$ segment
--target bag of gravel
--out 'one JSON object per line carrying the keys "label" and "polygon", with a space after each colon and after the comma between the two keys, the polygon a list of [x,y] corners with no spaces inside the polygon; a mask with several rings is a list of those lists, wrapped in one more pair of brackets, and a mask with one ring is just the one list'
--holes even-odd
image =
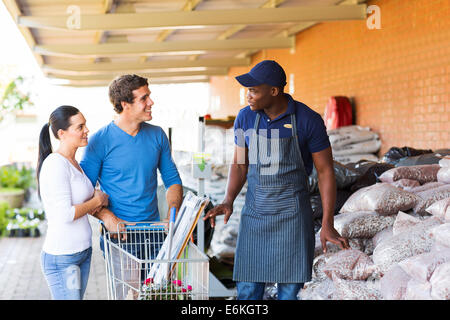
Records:
{"label": "bag of gravel", "polygon": [[364,212],[357,212],[343,213],[334,217],[334,226],[341,236],[348,238],[373,238],[377,233],[390,226],[392,226],[395,220],[395,215],[386,216],[382,216],[374,212]]}
{"label": "bag of gravel", "polygon": [[359,250],[351,249],[346,249],[338,252],[331,256],[321,270],[331,279],[336,277],[347,280],[365,280],[377,270],[377,268],[370,257]]}
{"label": "bag of gravel", "polygon": [[427,208],[426,209],[427,212],[448,222],[450,222],[450,197],[446,198],[435,202]]}
{"label": "bag of gravel", "polygon": [[444,184],[442,186],[424,191],[416,193],[416,196],[418,196],[418,200],[415,205],[413,209],[415,213],[422,214],[427,214],[426,208],[427,208],[434,203],[440,200],[450,197],[450,184]]}
{"label": "bag of gravel", "polygon": [[440,182],[450,184],[450,167],[441,167],[438,172],[437,175],[437,181]]}
{"label": "bag of gravel", "polygon": [[450,300],[450,262],[442,264],[436,268],[433,274],[430,279],[431,289],[431,296],[433,299],[444,300]]}
{"label": "bag of gravel", "polygon": [[442,264],[450,261],[450,248],[446,250],[434,250],[411,257],[399,262],[398,265],[411,277],[421,282],[425,282],[429,281],[433,273],[438,266]]}
{"label": "bag of gravel", "polygon": [[398,264],[394,264],[384,275],[380,280],[380,290],[382,295],[385,300],[404,300],[406,295],[406,291],[408,283],[411,278]]}
{"label": "bag of gravel", "polygon": [[421,165],[411,166],[397,167],[389,170],[383,173],[379,178],[382,182],[393,182],[402,179],[408,179],[417,180],[421,184],[429,182],[437,181],[437,173],[440,168],[439,164],[432,164],[428,165]]}
{"label": "bag of gravel", "polygon": [[338,278],[340,277],[333,276],[333,282],[335,290],[333,296],[333,300],[382,300],[383,298],[381,293],[377,287],[377,284],[371,281],[345,280]]}
{"label": "bag of gravel", "polygon": [[341,213],[345,213],[363,211],[374,211],[381,215],[390,215],[395,214],[399,211],[406,211],[414,207],[418,199],[417,196],[412,193],[393,186],[388,183],[375,183],[377,184],[360,189],[351,195],[340,210]]}
{"label": "bag of gravel", "polygon": [[373,261],[380,269],[382,273],[386,272],[392,265],[410,257],[430,251],[433,245],[434,241],[429,231],[433,227],[441,224],[441,220],[439,218],[431,217],[409,228],[408,232],[402,232],[381,242],[376,246],[372,256]]}

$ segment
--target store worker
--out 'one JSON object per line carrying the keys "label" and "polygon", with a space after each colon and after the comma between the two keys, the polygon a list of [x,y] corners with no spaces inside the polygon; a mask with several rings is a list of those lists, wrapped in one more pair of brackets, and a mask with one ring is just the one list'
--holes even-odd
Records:
{"label": "store worker", "polygon": [[333,214],[336,195],[336,188],[331,148],[323,120],[320,115],[304,104],[295,100],[289,94],[283,93],[287,78],[283,69],[276,61],[266,60],[254,66],[249,73],[236,77],[237,81],[249,90],[247,96],[249,105],[239,111],[235,121],[235,144],[234,157],[230,168],[225,198],[222,203],[209,211],[205,216],[214,227],[215,216],[224,214],[224,223],[228,221],[233,211],[233,203],[246,181],[248,182],[245,204],[242,210],[235,257],[233,280],[237,282],[237,298],[244,300],[262,300],[266,283],[277,283],[279,300],[295,300],[304,283],[311,280],[315,241],[311,207],[308,189],[308,177],[314,164],[318,173],[319,186],[323,208],[323,217],[320,238],[323,249],[326,253],[326,241],[332,242],[343,249],[349,248],[347,239],[342,237],[334,228]]}
{"label": "store worker", "polygon": [[[152,110],[153,102],[147,79],[133,74],[126,74],[118,77],[112,81],[109,87],[109,98],[118,117],[92,135],[80,164],[94,187],[98,181],[102,190],[109,195],[109,206],[93,215],[101,220],[109,231],[113,233],[124,230],[125,222],[155,222],[160,221],[157,196],[157,170],[161,173],[162,180],[167,190],[166,197],[169,208],[174,207],[178,210],[182,201],[182,188],[180,176],[172,158],[168,138],[161,127],[148,123],[152,118]],[[142,249],[136,246],[130,246],[130,252],[140,258]],[[151,248],[151,257],[156,256],[158,248]],[[102,236],[100,242],[101,250],[105,249]],[[121,239],[126,240],[126,233],[121,233]]]}
{"label": "store worker", "polygon": [[[78,148],[86,146],[88,142],[88,130],[84,116],[76,107],[63,105],[57,108],[51,113],[48,123],[44,124],[39,137],[39,151],[37,167],[38,193],[43,205],[48,223],[48,227],[41,254],[41,267],[51,293],[52,300],[82,300],[87,286],[90,270],[92,252],[91,229],[87,214],[91,214],[95,209],[108,205],[108,196],[99,190],[95,190],[75,159]],[[60,142],[58,148],[53,152],[50,136],[50,131]]]}

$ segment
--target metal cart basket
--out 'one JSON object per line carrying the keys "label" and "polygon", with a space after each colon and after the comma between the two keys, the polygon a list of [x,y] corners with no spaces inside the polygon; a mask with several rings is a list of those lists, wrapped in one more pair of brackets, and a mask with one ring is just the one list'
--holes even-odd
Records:
{"label": "metal cart basket", "polygon": [[[124,224],[125,231],[121,232],[119,237],[114,233],[109,231],[102,225],[108,296],[109,300],[122,300],[126,299],[139,300],[207,300],[209,285],[209,259],[194,243],[189,242],[179,259],[164,260],[156,258],[159,250],[162,246],[167,235],[168,229],[167,224],[144,222],[137,222],[132,225]],[[158,277],[148,277],[158,269]],[[121,239],[125,233],[126,239]]]}

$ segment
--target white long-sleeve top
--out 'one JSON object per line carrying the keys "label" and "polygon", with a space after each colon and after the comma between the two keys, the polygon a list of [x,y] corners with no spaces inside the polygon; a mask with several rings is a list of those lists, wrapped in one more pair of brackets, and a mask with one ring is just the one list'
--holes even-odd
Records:
{"label": "white long-sleeve top", "polygon": [[43,251],[49,254],[57,255],[77,253],[86,249],[92,245],[92,231],[87,214],[75,220],[74,221],[75,209],[74,205],[80,204],[92,198],[94,193],[94,189],[90,181],[85,174],[73,166],[70,161],[60,154],[55,152],[51,154],[44,160],[40,173],[40,193],[48,225],[46,236],[43,246]]}

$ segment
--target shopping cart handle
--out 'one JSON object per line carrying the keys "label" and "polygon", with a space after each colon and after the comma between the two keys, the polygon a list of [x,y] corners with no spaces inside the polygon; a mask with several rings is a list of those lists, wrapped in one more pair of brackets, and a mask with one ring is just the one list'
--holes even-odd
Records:
{"label": "shopping cart handle", "polygon": [[175,223],[176,217],[176,208],[174,207],[172,207],[170,211],[170,222],[171,222]]}

